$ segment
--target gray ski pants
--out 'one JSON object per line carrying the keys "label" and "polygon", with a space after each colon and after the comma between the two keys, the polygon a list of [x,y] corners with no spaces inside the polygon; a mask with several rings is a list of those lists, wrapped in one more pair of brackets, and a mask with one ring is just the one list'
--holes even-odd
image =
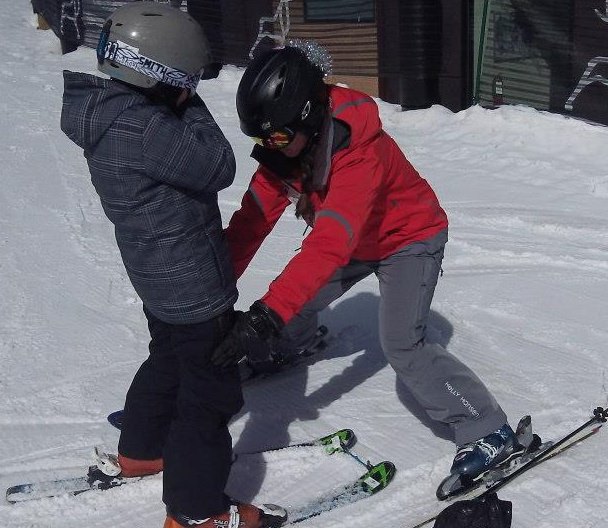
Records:
{"label": "gray ski pants", "polygon": [[379,333],[383,352],[400,379],[431,419],[448,424],[452,428],[457,446],[474,441],[498,429],[508,421],[506,415],[483,383],[471,370],[439,344],[426,342],[426,332],[431,303],[441,267],[447,236],[447,229],[430,239],[408,245],[382,261],[352,261],[338,270],[312,301],[306,304],[298,315],[293,318],[284,330],[284,338],[297,348],[304,348],[317,328],[317,314],[358,282],[373,273],[378,277],[380,290]]}

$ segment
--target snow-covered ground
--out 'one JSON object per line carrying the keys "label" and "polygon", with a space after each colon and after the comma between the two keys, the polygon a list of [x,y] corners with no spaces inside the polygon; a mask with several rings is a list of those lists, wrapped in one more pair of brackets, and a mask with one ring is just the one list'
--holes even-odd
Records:
{"label": "snow-covered ground", "polygon": [[[524,414],[531,414],[537,431],[549,440],[586,421],[595,406],[608,404],[608,129],[525,108],[507,107],[492,111],[476,107],[454,114],[441,107],[403,113],[396,106],[379,102],[385,127],[436,190],[451,220],[450,240],[433,306],[431,335],[473,368],[492,389],[514,423]],[[0,415],[0,484],[4,487],[67,467],[87,467],[94,444],[114,450],[118,433],[105,423],[106,413],[121,407],[131,377],[146,355],[148,337],[141,306],[125,274],[109,225],[91,184],[82,152],[59,131],[63,68],[95,73],[94,51],[84,48],[64,57],[53,33],[37,31],[29,2],[15,2],[0,9]],[[356,428],[361,456],[377,461],[391,459],[399,469],[393,485],[377,496],[306,522],[301,526],[401,528],[442,507],[434,499],[435,487],[448,469],[455,447],[440,431],[419,420],[419,412],[382,356],[376,328],[377,282],[370,277],[321,315],[334,336],[324,358],[308,368],[246,390],[246,407],[230,426],[236,449],[249,450],[317,436],[345,426]],[[580,446],[534,470],[500,492],[500,497],[514,502],[513,528],[601,528],[607,526],[608,462],[605,458],[608,432],[602,432]],[[0,527],[160,527],[164,518],[159,478],[113,490],[12,505],[0,503]],[[311,471],[318,468],[305,449],[301,456],[276,454],[236,466],[229,488],[237,498],[255,501],[296,502],[314,491]],[[239,167],[235,184],[219,196],[225,222],[238,205],[255,165],[248,155],[252,144],[239,130],[233,99],[242,70],[228,66],[217,80],[204,83],[200,91],[235,149]],[[300,244],[303,225],[287,214],[239,283],[239,307],[246,307],[259,296]],[[361,469],[338,457],[320,473],[336,480],[358,474]]]}

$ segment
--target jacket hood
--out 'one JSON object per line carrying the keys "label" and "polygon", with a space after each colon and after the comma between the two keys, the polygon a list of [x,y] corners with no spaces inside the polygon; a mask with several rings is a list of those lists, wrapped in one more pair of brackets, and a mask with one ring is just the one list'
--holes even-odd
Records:
{"label": "jacket hood", "polygon": [[66,71],[62,73],[64,77],[64,89],[61,119],[61,129],[69,138],[86,151],[94,148],[104,134],[120,114],[128,108],[146,102],[146,96],[118,82],[88,74]]}

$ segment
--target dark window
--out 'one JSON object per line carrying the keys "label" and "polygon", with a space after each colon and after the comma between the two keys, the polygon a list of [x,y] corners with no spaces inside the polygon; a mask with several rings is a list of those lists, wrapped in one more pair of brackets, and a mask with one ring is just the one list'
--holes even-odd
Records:
{"label": "dark window", "polygon": [[311,22],[373,22],[375,19],[375,0],[305,0],[305,20]]}

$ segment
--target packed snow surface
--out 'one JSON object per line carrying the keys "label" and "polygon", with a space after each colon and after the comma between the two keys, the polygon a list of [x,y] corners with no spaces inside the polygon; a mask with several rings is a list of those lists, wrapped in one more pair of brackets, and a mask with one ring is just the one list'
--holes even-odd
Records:
{"label": "packed snow surface", "polygon": [[[536,431],[545,439],[554,439],[587,420],[595,406],[608,404],[608,128],[521,107],[504,107],[493,111],[476,107],[455,114],[438,105],[426,110],[403,112],[397,106],[378,101],[385,127],[435,189],[450,219],[450,239],[432,309],[430,334],[475,370],[491,389],[515,425],[522,415],[531,414]],[[95,51],[84,48],[63,57],[54,34],[37,30],[29,2],[15,2],[0,11],[0,249],[0,395],[0,484],[6,486],[47,476],[75,472],[91,463],[93,445],[115,451],[118,433],[105,422],[106,414],[122,407],[130,380],[147,353],[148,334],[140,302],[127,279],[113,236],[89,178],[82,152],[59,131],[63,69],[95,73]],[[455,449],[446,431],[427,422],[384,359],[379,344],[377,326],[378,289],[375,278],[366,279],[321,314],[332,335],[324,356],[308,369],[298,370],[246,390],[246,405],[230,426],[237,452],[309,439],[347,426],[357,430],[357,453],[370,461],[392,460],[399,470],[392,485],[377,496],[306,521],[301,527],[404,528],[444,507],[434,499],[435,488],[449,468]],[[608,432],[602,432],[502,489],[500,497],[513,502],[514,528],[604,528],[607,524],[608,462],[605,457]],[[3,528],[160,527],[164,519],[161,477],[120,488],[13,505],[0,503],[0,524]],[[228,491],[241,500],[296,504],[361,473],[361,467],[345,456],[321,457],[305,449],[242,458],[235,464]],[[202,83],[199,91],[234,148],[239,167],[235,184],[219,195],[225,223],[238,206],[256,164],[249,156],[252,142],[239,131],[233,96],[243,70],[227,66],[216,80]],[[304,226],[290,213],[283,218],[240,281],[238,308],[246,308],[261,295],[300,245]]]}

